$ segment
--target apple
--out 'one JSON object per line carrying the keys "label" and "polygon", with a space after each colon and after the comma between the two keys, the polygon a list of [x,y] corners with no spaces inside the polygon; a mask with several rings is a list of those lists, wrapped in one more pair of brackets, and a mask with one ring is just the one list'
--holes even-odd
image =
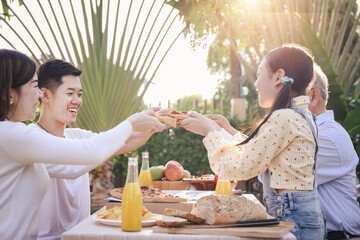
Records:
{"label": "apple", "polygon": [[151,176],[153,181],[160,180],[164,177],[164,166],[160,165],[161,166],[157,166],[151,167],[149,168]]}
{"label": "apple", "polygon": [[182,179],[184,175],[184,170],[180,163],[176,162],[178,161],[170,160],[165,166],[164,173],[166,178],[171,181],[176,181]]}
{"label": "apple", "polygon": [[183,178],[190,178],[191,176],[190,172],[188,170],[184,170],[184,173]]}

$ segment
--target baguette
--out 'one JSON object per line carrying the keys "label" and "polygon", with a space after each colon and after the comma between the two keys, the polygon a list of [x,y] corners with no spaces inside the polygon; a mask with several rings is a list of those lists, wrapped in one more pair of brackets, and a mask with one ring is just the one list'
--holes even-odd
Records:
{"label": "baguette", "polygon": [[185,212],[180,210],[175,209],[171,209],[167,208],[164,211],[164,216],[169,216],[178,217],[186,219],[191,222],[193,223],[200,224],[204,224],[205,222],[205,220],[204,219],[197,216],[189,212]]}
{"label": "baguette", "polygon": [[238,221],[252,220],[261,219],[267,219],[267,215],[265,210],[260,206],[247,198],[242,196],[218,195],[213,195],[200,198],[195,204],[192,209],[191,213],[201,218],[205,219],[205,223],[210,224],[224,224],[235,223]]}

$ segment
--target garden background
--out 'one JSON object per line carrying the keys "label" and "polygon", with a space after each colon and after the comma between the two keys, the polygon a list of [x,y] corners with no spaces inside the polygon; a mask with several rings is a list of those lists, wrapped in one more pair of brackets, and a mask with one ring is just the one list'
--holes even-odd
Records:
{"label": "garden background", "polygon": [[[215,36],[209,48],[207,63],[209,70],[213,73],[221,73],[224,77],[219,83],[216,94],[205,103],[201,96],[184,96],[181,101],[170,104],[170,107],[186,111],[193,110],[204,113],[218,113],[228,117],[235,128],[247,131],[267,113],[258,106],[254,83],[259,62],[268,51],[285,43],[296,43],[304,45],[312,51],[314,58],[329,78],[330,86],[330,98],[328,109],[334,109],[336,120],[342,124],[348,132],[359,156],[360,150],[360,60],[359,19],[358,4],[356,0],[343,1],[339,0],[252,0],[179,0],[107,1],[103,0],[59,1],[2,0],[0,39],[14,50],[24,46],[38,65],[50,57],[62,58],[83,69],[82,82],[84,90],[83,106],[79,114],[76,126],[97,132],[109,129],[135,112],[146,108],[143,102],[143,98],[158,69],[179,36],[183,34],[190,36],[192,45],[195,49],[204,45],[210,36]],[[176,160],[194,175],[211,173],[206,153],[201,137],[188,132],[181,128],[171,129],[154,134],[146,144],[133,152],[112,159],[102,166],[92,171],[93,178],[108,176],[104,171],[112,171],[115,175],[115,185],[120,187],[124,183],[127,167],[126,158],[130,155],[139,155],[141,164],[141,151],[150,151],[150,165],[163,165],[170,160]],[[231,116],[231,99],[244,98],[247,103],[245,121],[239,121],[236,116]],[[183,23],[181,28],[175,27],[174,23],[179,21]],[[15,21],[22,28],[13,28]],[[114,182],[114,177],[109,175],[109,182]]]}

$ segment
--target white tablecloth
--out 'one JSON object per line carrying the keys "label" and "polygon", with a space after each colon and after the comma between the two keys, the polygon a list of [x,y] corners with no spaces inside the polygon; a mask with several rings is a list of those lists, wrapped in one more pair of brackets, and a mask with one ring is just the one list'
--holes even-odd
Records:
{"label": "white tablecloth", "polygon": [[[93,220],[91,216],[90,216],[63,234],[61,240],[90,240],[94,239],[99,240],[254,240],[255,238],[240,237],[226,236],[222,236],[210,235],[212,230],[209,230],[209,235],[195,235],[175,234],[155,233],[152,231],[152,227],[143,227],[140,232],[123,232],[120,227],[116,227],[104,225]],[[293,234],[289,233],[281,239],[292,240],[296,240]],[[99,210],[101,211],[105,210],[105,207]],[[98,213],[94,213],[95,215]]]}

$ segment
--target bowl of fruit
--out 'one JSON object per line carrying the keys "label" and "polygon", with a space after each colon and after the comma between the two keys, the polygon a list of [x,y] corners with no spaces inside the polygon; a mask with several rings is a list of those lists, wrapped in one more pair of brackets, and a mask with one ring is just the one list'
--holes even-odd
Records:
{"label": "bowl of fruit", "polygon": [[150,172],[152,177],[152,182],[153,186],[158,188],[162,190],[187,190],[190,184],[191,183],[183,181],[183,178],[190,178],[191,176],[189,171],[185,170],[184,169],[178,161],[170,160],[165,166],[159,165],[161,166],[154,166],[150,168]]}

